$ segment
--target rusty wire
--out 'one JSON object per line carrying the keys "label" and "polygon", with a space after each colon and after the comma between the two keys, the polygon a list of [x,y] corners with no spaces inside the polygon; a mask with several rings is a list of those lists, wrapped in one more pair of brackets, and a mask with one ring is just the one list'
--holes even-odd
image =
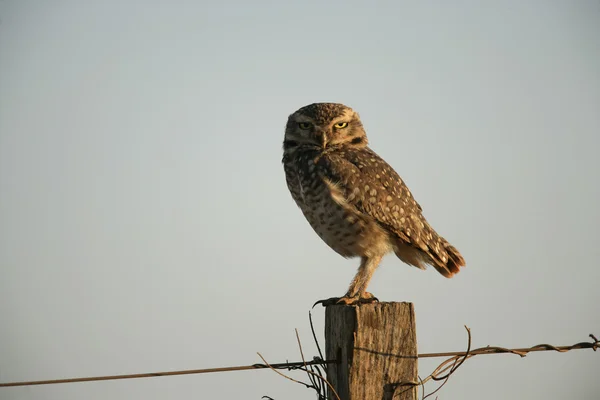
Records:
{"label": "rusty wire", "polygon": [[262,364],[214,368],[185,370],[160,372],[140,373],[132,374],[115,375],[73,378],[49,380],[29,381],[18,382],[0,383],[0,387],[5,387],[26,386],[71,383],[97,381],[128,379],[157,377],[166,376],[184,375],[223,372],[239,371],[257,369],[283,369],[292,370],[299,369],[305,365],[323,365],[331,363],[335,363],[335,360],[327,361],[316,358],[312,361],[302,362],[303,361],[272,364],[268,365]]}
{"label": "rusty wire", "polygon": [[[401,386],[408,386],[408,390],[415,386],[421,386],[423,390],[423,400],[436,393],[445,385],[452,374],[468,359],[477,355],[492,354],[514,354],[524,358],[529,352],[546,351],[554,351],[563,353],[571,350],[580,349],[591,349],[595,351],[600,347],[600,342],[592,333],[588,336],[593,340],[590,342],[581,342],[568,346],[556,346],[548,344],[541,344],[526,348],[521,348],[511,349],[495,346],[488,346],[471,350],[471,333],[469,328],[465,326],[468,336],[467,350],[463,352],[431,353],[419,354],[417,358],[446,357],[450,357],[437,366],[433,372],[424,379],[419,378],[419,382],[407,382]],[[425,395],[425,385],[429,380],[438,381],[443,381],[435,390]]]}
{"label": "rusty wire", "polygon": [[[577,349],[593,349],[595,352],[600,346],[600,341],[592,334],[588,335],[594,341],[590,342],[582,342],[569,346],[556,346],[548,344],[541,344],[526,348],[521,348],[511,349],[495,346],[488,346],[476,349],[470,351],[470,356],[488,354],[494,354],[509,353],[518,355],[524,358],[529,352],[546,351],[550,351],[565,352]],[[420,358],[442,357],[459,356],[464,356],[466,352],[443,352],[439,353],[426,353],[417,355]]]}
{"label": "rusty wire", "polygon": [[[259,369],[272,369],[305,370],[309,366],[321,366],[336,363],[336,360],[325,360],[320,357],[314,357],[312,361],[305,361],[268,364],[258,364],[228,367],[171,371],[101,376],[45,380],[0,383],[0,387],[12,387],[70,383],[130,379],[182,375],[237,371]],[[431,379],[436,380],[448,379],[439,375],[449,370],[455,371],[458,366],[454,364],[462,359],[461,364],[467,359],[476,355],[509,353],[524,357],[528,352],[545,351],[565,352],[577,349],[591,349],[595,351],[600,347],[600,343],[594,335],[590,334],[593,342],[582,342],[569,346],[556,346],[548,344],[541,344],[527,348],[510,349],[494,346],[489,346],[464,352],[422,353],[416,357],[420,358],[443,357],[452,357],[440,364],[426,379],[421,382],[411,383],[415,385],[421,385]]]}
{"label": "rusty wire", "polygon": [[[556,346],[548,344],[541,344],[526,348],[521,348],[511,349],[495,346],[487,346],[471,350],[471,336],[469,328],[465,326],[468,334],[468,348],[466,352],[440,353],[419,354],[419,358],[452,356],[443,362],[424,380],[420,384],[424,383],[431,379],[435,381],[440,381],[445,380],[466,360],[477,355],[492,354],[514,354],[524,358],[529,352],[548,351],[554,351],[563,353],[575,349],[591,349],[595,351],[600,347],[600,342],[592,333],[588,336],[593,340],[590,342],[582,342],[569,346]],[[449,370],[447,375],[440,375]]]}

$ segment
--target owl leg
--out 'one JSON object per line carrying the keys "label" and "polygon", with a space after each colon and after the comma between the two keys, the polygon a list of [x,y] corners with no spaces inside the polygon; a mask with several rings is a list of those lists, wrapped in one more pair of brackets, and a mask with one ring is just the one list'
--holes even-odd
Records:
{"label": "owl leg", "polygon": [[377,299],[370,293],[366,291],[368,285],[383,256],[375,256],[373,257],[362,257],[360,266],[345,296],[339,299],[338,304],[352,304],[377,301]]}
{"label": "owl leg", "polygon": [[343,297],[339,298],[336,297],[318,301],[313,307],[317,304],[321,304],[324,306],[339,304],[352,305],[357,304],[374,302],[379,300],[374,295],[365,291],[372,277],[382,258],[382,256],[376,256],[374,257],[362,257],[360,266],[347,292]]}

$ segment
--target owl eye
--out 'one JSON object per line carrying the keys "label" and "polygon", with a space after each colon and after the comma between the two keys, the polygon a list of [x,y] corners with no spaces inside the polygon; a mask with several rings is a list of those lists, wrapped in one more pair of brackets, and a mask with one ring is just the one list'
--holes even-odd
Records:
{"label": "owl eye", "polygon": [[337,123],[333,126],[337,129],[342,129],[347,127],[348,125],[348,123],[346,122],[340,122],[338,123]]}
{"label": "owl eye", "polygon": [[298,127],[303,130],[307,130],[308,129],[311,127],[311,124],[306,122],[300,122],[299,124],[298,122]]}

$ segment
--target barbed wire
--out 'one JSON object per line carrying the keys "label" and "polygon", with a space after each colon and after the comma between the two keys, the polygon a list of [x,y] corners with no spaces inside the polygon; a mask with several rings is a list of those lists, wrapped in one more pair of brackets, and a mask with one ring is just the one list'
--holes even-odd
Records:
{"label": "barbed wire", "polygon": [[[28,386],[84,382],[129,379],[185,375],[222,372],[242,371],[244,370],[263,369],[281,369],[294,370],[304,366],[305,362],[293,362],[279,363],[267,365],[263,364],[257,364],[238,366],[214,368],[171,371],[143,373],[116,375],[85,377],[49,380],[27,381],[18,382],[0,383],[0,387]],[[327,361],[317,358],[312,361],[307,361],[306,365],[323,365],[336,362],[333,360]]]}
{"label": "barbed wire", "polygon": [[[543,351],[556,351],[561,353],[576,349],[585,349],[590,348],[595,351],[600,347],[600,343],[594,335],[590,334],[591,342],[580,342],[570,346],[556,346],[548,344],[541,344],[526,348],[511,349],[495,346],[488,346],[471,350],[471,330],[465,325],[468,337],[467,350],[463,352],[423,353],[417,355],[417,358],[446,357],[451,357],[444,361],[429,375],[424,379],[417,375],[419,382],[401,382],[397,384],[393,395],[393,399],[418,386],[422,386],[422,400],[426,399],[436,393],[447,383],[449,379],[466,360],[477,355],[490,354],[514,354],[524,357],[530,352]],[[307,373],[311,384],[297,380],[278,371],[273,370],[281,376],[315,391],[319,400],[328,400],[326,386],[330,388],[331,394],[335,399],[340,400],[339,396],[333,387],[320,370],[315,371],[312,367],[305,366],[297,368]],[[430,380],[443,382],[437,388],[425,395],[425,384]],[[322,358],[320,347],[314,331],[311,313],[309,311],[309,320],[315,343]],[[300,352],[304,361],[303,349],[296,329],[296,335]],[[267,395],[262,399],[275,400]],[[266,361],[259,352],[261,358]]]}
{"label": "barbed wire", "polygon": [[[305,361],[268,364],[257,364],[227,367],[171,371],[101,376],[46,380],[28,381],[0,383],[0,387],[8,387],[42,385],[113,380],[158,377],[209,373],[226,372],[259,369],[280,369],[295,370],[305,366],[316,365],[322,366],[328,364],[336,363],[336,360],[324,360],[320,357],[314,357],[312,361]],[[433,375],[437,376],[451,368],[450,364],[461,358],[470,358],[476,355],[509,353],[518,355],[522,357],[531,352],[548,351],[565,352],[578,349],[591,349],[595,351],[600,347],[600,343],[594,335],[589,334],[593,341],[577,343],[569,346],[556,346],[548,344],[540,344],[527,348],[516,348],[512,349],[495,346],[488,346],[472,350],[468,352],[462,351],[452,352],[424,353],[418,354],[417,358],[452,357],[445,361],[435,370]],[[429,379],[437,380],[433,377]]]}
{"label": "barbed wire", "polygon": [[[309,311],[309,318],[312,334],[320,356],[315,356],[311,362],[305,360],[297,330],[296,333],[302,361],[269,364],[259,352],[258,354],[265,364],[257,364],[227,367],[156,372],[72,378],[47,380],[27,381],[0,383],[0,387],[12,387],[100,381],[132,379],[210,373],[227,372],[258,369],[287,370],[302,370],[308,374],[311,384],[300,382],[281,374],[287,378],[316,390],[320,393],[325,391],[325,385],[332,387],[324,377],[320,367],[338,362],[334,360],[325,360],[315,333],[311,314]],[[468,347],[466,352],[452,352],[422,353],[417,355],[418,358],[451,357],[439,365],[428,377],[418,382],[409,382],[405,384],[409,386],[424,385],[428,380],[445,381],[436,391],[444,385],[451,374],[467,359],[477,355],[510,353],[523,357],[530,352],[547,351],[565,352],[577,349],[592,349],[596,351],[600,345],[600,341],[591,333],[592,342],[582,342],[567,346],[556,346],[548,344],[541,344],[526,348],[518,348],[512,349],[496,346],[488,346],[471,350],[471,336],[469,328],[465,326],[468,334]]]}
{"label": "barbed wire", "polygon": [[[592,333],[588,336],[593,340],[590,342],[582,342],[569,346],[556,346],[548,344],[541,344],[526,348],[519,348],[511,349],[495,346],[488,346],[469,351],[469,356],[488,354],[493,354],[510,353],[525,357],[529,352],[548,351],[566,352],[568,351],[578,349],[591,349],[595,351],[600,347],[600,342]],[[419,358],[437,357],[464,356],[467,352],[446,352],[444,353],[427,353],[418,355]]]}
{"label": "barbed wire", "polygon": [[[451,375],[468,359],[477,355],[492,354],[514,354],[524,358],[529,352],[548,351],[554,351],[563,353],[576,349],[591,349],[595,351],[600,347],[600,341],[592,334],[588,334],[592,341],[590,342],[581,342],[568,346],[556,346],[548,344],[541,344],[526,348],[521,348],[511,349],[495,346],[487,346],[471,350],[471,333],[469,328],[465,326],[468,336],[467,352],[445,353],[431,353],[426,356],[419,356],[419,358],[449,356],[453,356],[444,361],[429,375],[424,379],[419,378],[419,383],[408,383],[409,388],[412,386],[421,386],[423,389],[423,400],[439,391],[448,381]],[[433,391],[426,395],[424,385],[428,380],[441,381],[443,382]]]}

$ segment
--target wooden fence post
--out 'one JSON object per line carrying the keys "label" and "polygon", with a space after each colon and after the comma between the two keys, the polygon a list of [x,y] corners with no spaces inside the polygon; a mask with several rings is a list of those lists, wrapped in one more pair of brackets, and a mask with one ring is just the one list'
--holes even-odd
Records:
{"label": "wooden fence post", "polygon": [[[326,307],[325,335],[327,360],[336,359],[337,363],[328,365],[327,378],[342,400],[418,400],[418,387],[407,383],[418,382],[417,371],[417,346],[414,308],[412,303],[381,302],[355,306],[335,305]],[[329,399],[336,399],[330,390]]]}

